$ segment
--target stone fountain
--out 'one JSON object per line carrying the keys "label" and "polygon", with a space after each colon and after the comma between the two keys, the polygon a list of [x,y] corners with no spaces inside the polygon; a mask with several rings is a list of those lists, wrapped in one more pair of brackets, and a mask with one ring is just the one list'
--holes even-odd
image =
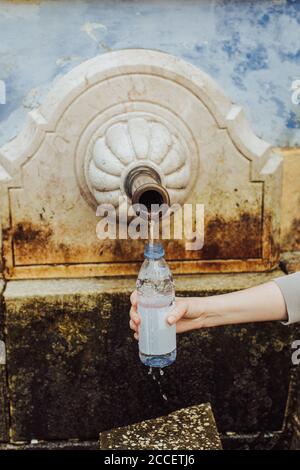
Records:
{"label": "stone fountain", "polygon": [[232,446],[262,436],[260,442],[282,438],[288,413],[288,394],[291,381],[290,342],[295,330],[276,324],[234,326],[196,332],[179,338],[179,358],[164,379],[170,393],[167,405],[137,359],[136,345],[128,328],[129,296],[142,259],[144,240],[97,239],[96,228],[99,218],[96,212],[98,204],[111,205],[118,215],[132,199],[127,182],[146,168],[162,199],[169,197],[171,204],[198,203],[205,206],[204,245],[200,250],[188,251],[184,239],[165,240],[166,258],[174,273],[178,294],[208,295],[248,287],[282,274],[279,270],[280,243],[281,157],[266,143],[253,134],[240,106],[232,103],[210,77],[193,66],[163,52],[135,49],[104,54],[81,64],[56,83],[40,108],[30,112],[21,135],[0,149],[1,287],[1,335],[3,350],[0,363],[0,440],[13,443],[40,440],[96,439],[99,432],[165,414],[186,406],[210,401],[225,445]]}

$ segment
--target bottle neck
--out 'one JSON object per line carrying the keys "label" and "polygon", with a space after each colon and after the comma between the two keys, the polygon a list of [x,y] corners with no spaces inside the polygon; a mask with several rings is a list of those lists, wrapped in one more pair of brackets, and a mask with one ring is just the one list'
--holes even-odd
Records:
{"label": "bottle neck", "polygon": [[145,246],[144,255],[146,259],[151,260],[158,260],[164,258],[164,254],[165,254],[162,244],[155,242],[153,243],[149,243]]}

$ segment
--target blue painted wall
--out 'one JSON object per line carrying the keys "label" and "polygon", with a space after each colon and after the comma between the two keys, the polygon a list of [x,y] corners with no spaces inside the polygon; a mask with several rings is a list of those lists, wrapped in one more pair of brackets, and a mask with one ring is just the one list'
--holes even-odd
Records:
{"label": "blue painted wall", "polygon": [[300,0],[253,1],[165,0],[114,0],[98,1],[94,0],[60,1],[48,1],[14,2],[0,1],[0,79],[5,80],[7,88],[7,104],[0,104],[0,145],[13,138],[20,129],[27,111],[38,105],[53,81],[79,63],[98,54],[112,50],[136,47],[159,49],[178,56],[192,63],[210,74],[234,102],[243,105],[254,130],[258,135],[275,145],[286,146],[300,146],[300,104],[292,102],[292,82],[300,78]]}

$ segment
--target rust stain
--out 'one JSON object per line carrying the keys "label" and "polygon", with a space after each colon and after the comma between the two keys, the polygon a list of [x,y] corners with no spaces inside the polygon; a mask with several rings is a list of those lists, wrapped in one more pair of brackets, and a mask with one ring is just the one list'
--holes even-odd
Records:
{"label": "rust stain", "polygon": [[28,222],[20,222],[12,232],[12,239],[14,251],[18,253],[18,257],[19,256],[27,260],[27,263],[30,264],[33,260],[44,256],[46,250],[48,249],[49,241],[52,237],[53,231],[50,227],[40,224],[39,226],[35,226]]}
{"label": "rust stain", "polygon": [[[7,261],[6,250],[5,248],[9,242],[10,236],[10,234],[9,229],[5,228],[3,228],[2,231],[2,246],[0,246],[1,250],[0,251],[1,257],[0,262],[1,266],[0,267],[0,271],[1,273],[7,271]],[[0,240],[1,238],[1,233],[0,235]]]}
{"label": "rust stain", "polygon": [[300,250],[300,218],[299,214],[300,210],[300,186],[299,182],[300,176],[300,150],[295,148],[287,148],[282,152],[284,156],[283,175],[282,207],[281,214],[281,237],[282,242],[281,244],[283,251]]}
{"label": "rust stain", "polygon": [[13,239],[14,243],[18,244],[22,244],[24,242],[28,243],[29,242],[33,243],[36,245],[41,245],[41,244],[45,245],[52,233],[51,229],[43,227],[42,225],[38,227],[34,227],[34,226],[27,222],[19,223],[13,233]]}
{"label": "rust stain", "polygon": [[204,245],[201,251],[185,251],[184,241],[176,240],[166,241],[167,255],[168,259],[201,259],[205,260],[226,259],[237,259],[260,258],[262,255],[262,222],[260,218],[244,212],[238,219],[226,219],[220,216],[206,220],[204,235]]}
{"label": "rust stain", "polygon": [[[5,244],[5,254],[10,260],[10,252],[13,245],[15,263],[7,263],[8,271],[13,278],[12,269],[16,268],[31,272],[35,269],[43,271],[42,277],[47,277],[47,268],[49,272],[49,277],[53,277],[53,269],[60,264],[60,273],[64,264],[68,277],[72,277],[72,269],[77,272],[79,268],[74,265],[81,265],[83,271],[91,276],[103,270],[103,275],[120,275],[132,273],[133,265],[139,266],[143,258],[143,251],[146,240],[96,240],[87,246],[84,236],[79,242],[71,243],[67,229],[62,240],[56,240],[54,230],[50,225],[42,222],[36,225],[23,221],[18,223],[13,231],[4,230],[3,237]],[[174,263],[174,267],[177,272],[186,273],[205,270],[207,272],[227,272],[231,270],[238,271],[244,269],[244,264],[251,260],[251,270],[262,270],[263,265],[267,268],[274,265],[279,256],[278,238],[272,231],[274,224],[270,215],[266,215],[264,221],[264,239],[262,235],[263,231],[262,220],[257,216],[247,213],[243,213],[235,219],[229,219],[219,216],[205,220],[205,236],[204,245],[201,250],[187,251],[185,247],[185,240],[163,240],[166,251],[166,257],[169,261]]]}
{"label": "rust stain", "polygon": [[264,219],[264,228],[263,251],[263,256],[272,262],[279,262],[280,254],[280,228],[278,224],[277,228],[271,215],[272,214],[265,214]]}
{"label": "rust stain", "polygon": [[5,242],[9,240],[10,234],[10,230],[7,228],[3,228],[2,231],[2,238],[3,242]]}
{"label": "rust stain", "polygon": [[300,251],[294,251],[296,252],[291,252],[283,253],[280,261],[282,269],[288,274],[294,273],[295,272],[300,271]]}
{"label": "rust stain", "polygon": [[209,259],[228,258],[234,259],[257,258],[261,257],[262,253],[262,222],[260,218],[251,214],[243,213],[237,220],[229,220],[219,217],[208,222],[205,233],[206,241],[204,245],[204,256]]}
{"label": "rust stain", "polygon": [[291,224],[288,232],[285,236],[283,241],[283,245],[284,247],[288,247],[289,250],[296,251],[300,250],[300,218],[294,218]]}

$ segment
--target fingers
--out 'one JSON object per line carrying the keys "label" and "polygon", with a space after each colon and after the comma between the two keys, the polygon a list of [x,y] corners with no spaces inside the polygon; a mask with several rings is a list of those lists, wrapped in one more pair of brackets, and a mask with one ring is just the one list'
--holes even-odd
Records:
{"label": "fingers", "polygon": [[137,325],[139,325],[141,320],[139,314],[138,316],[137,309],[135,307],[131,307],[130,312],[130,319]]}
{"label": "fingers", "polygon": [[172,325],[175,323],[185,315],[187,311],[187,304],[185,300],[183,299],[176,299],[175,306],[171,311],[169,316],[168,316],[167,320],[170,325]]}
{"label": "fingers", "polygon": [[137,293],[135,290],[131,295],[130,299],[132,304],[130,311],[130,328],[134,330],[135,331],[137,331],[138,327],[138,326],[140,323],[140,318],[137,312]]}
{"label": "fingers", "polygon": [[[130,328],[134,331],[134,337],[137,341],[139,338],[139,325],[141,320],[137,312],[137,305],[135,297],[136,297],[135,292],[131,295],[132,306],[130,310],[130,319],[129,324]],[[133,296],[133,300],[132,298]]]}
{"label": "fingers", "polygon": [[130,297],[130,299],[132,306],[136,307],[137,305],[137,291],[135,291],[137,290],[133,291]]}
{"label": "fingers", "polygon": [[138,330],[138,327],[133,320],[130,320],[129,323],[130,329],[134,331],[135,332],[139,331]]}
{"label": "fingers", "polygon": [[129,323],[130,329],[134,331],[134,337],[137,341],[139,338],[139,328],[140,318],[137,324],[134,320],[130,319]]}

